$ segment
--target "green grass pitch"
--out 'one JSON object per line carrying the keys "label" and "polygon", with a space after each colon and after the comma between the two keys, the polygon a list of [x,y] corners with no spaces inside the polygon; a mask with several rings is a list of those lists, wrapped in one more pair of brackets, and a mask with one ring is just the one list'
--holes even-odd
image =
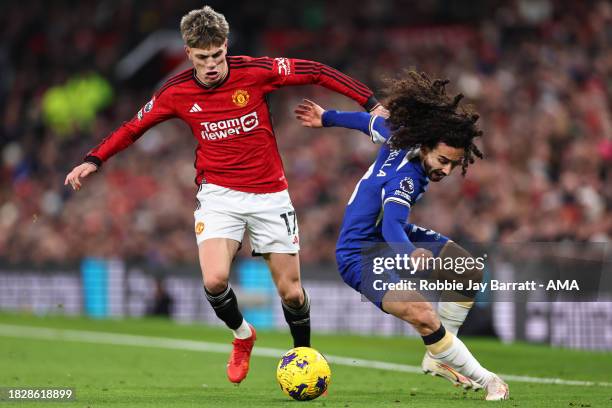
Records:
{"label": "green grass pitch", "polygon": [[[275,378],[277,358],[254,355],[248,377],[240,386],[230,385],[225,376],[226,353],[140,345],[108,344],[113,333],[229,344],[232,335],[227,330],[199,325],[183,325],[161,320],[141,319],[96,321],[83,318],[49,317],[44,318],[13,314],[0,314],[0,387],[73,387],[76,391],[76,402],[0,402],[0,407],[194,407],[296,407],[306,405],[314,407],[469,407],[490,405],[512,407],[612,407],[612,386],[543,384],[537,382],[509,381],[511,400],[502,402],[485,402],[482,392],[464,392],[453,387],[444,380],[414,373],[332,364],[332,379],[328,395],[309,402],[299,402],[288,399],[280,390]],[[488,339],[465,338],[465,342],[485,367],[502,374],[609,383],[612,379],[612,353],[584,352],[524,344],[507,345]],[[324,354],[418,366],[425,349],[419,339],[395,337],[391,338],[345,335],[323,335],[314,333],[312,345]],[[26,334],[7,335],[6,325],[100,332],[101,343],[97,342],[97,334],[91,335],[89,341],[68,341],[60,338],[62,332],[55,332],[53,338],[44,339]],[[289,333],[259,331],[256,347],[290,349]]]}

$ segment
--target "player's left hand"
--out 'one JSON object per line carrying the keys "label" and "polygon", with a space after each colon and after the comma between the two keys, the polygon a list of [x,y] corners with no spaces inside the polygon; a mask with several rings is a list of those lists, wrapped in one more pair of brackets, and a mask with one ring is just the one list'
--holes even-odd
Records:
{"label": "player's left hand", "polygon": [[325,111],[322,107],[318,105],[314,102],[308,99],[303,99],[302,103],[298,105],[295,111],[296,117],[301,123],[304,127],[318,128],[322,127],[322,116]]}
{"label": "player's left hand", "polygon": [[386,119],[389,117],[390,113],[382,104],[378,104],[374,109],[369,112],[371,114],[376,116],[380,116]]}

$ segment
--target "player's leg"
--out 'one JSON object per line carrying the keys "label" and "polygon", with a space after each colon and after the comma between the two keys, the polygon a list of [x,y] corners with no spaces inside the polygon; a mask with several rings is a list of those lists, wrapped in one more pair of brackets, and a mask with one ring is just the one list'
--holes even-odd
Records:
{"label": "player's leg", "polygon": [[206,297],[210,303],[218,318],[222,320],[233,332],[236,338],[243,339],[250,337],[251,331],[244,319],[239,309],[235,293],[229,284],[229,276],[231,264],[234,257],[239,248],[240,243],[231,239],[219,238],[213,238],[203,241],[199,246],[199,257]]}
{"label": "player's leg", "polygon": [[[443,292],[439,300],[437,309],[439,318],[445,329],[456,336],[468,313],[473,304],[473,298],[476,292],[461,291],[461,293],[453,292]],[[469,253],[443,235],[435,231],[412,224],[405,229],[409,238],[417,247],[423,247],[431,251],[435,257],[439,257],[443,260],[447,258],[470,257]],[[465,378],[457,378],[456,373],[445,365],[433,358],[427,351],[422,361],[422,368],[424,373],[445,378],[453,384],[464,388],[477,390],[483,387],[477,383]],[[468,270],[464,270],[462,274],[456,274],[454,270],[434,270],[431,276],[432,279],[438,279],[442,281],[456,279],[462,281],[467,286],[467,281],[472,280],[480,282],[482,278],[482,269],[473,268]]]}
{"label": "player's leg", "polygon": [[247,219],[247,227],[253,249],[254,255],[263,255],[269,267],[280,297],[285,318],[289,326],[295,347],[304,346],[310,346],[310,302],[307,293],[301,284],[299,260],[299,231],[296,214],[286,190],[277,193],[258,195],[253,205],[253,209]]}
{"label": "player's leg", "polygon": [[[471,254],[459,245],[443,235],[435,231],[412,224],[408,224],[406,230],[409,239],[418,247],[423,247],[431,251],[435,257],[439,257],[443,260],[452,259],[464,259],[473,258]],[[446,329],[456,335],[474,303],[474,298],[477,292],[473,290],[464,290],[457,292],[451,291],[443,292],[438,303],[438,314]],[[455,280],[463,283],[465,287],[471,287],[470,283],[482,283],[483,270],[478,263],[472,262],[468,263],[462,262],[462,270],[449,270],[440,268],[433,271],[432,279],[445,280]],[[441,265],[456,264],[442,261]]]}
{"label": "player's leg", "polygon": [[[382,303],[382,310],[395,316],[411,324],[421,335],[428,352],[435,359],[448,366],[457,374],[464,376],[486,387],[488,400],[508,399],[508,387],[498,376],[482,367],[461,340],[445,329],[439,320],[431,304],[425,301],[418,293],[406,291],[389,291],[384,295]],[[457,378],[457,382],[461,382],[461,378]]]}
{"label": "player's leg", "polygon": [[[474,303],[474,298],[478,292],[473,290],[472,291],[452,292],[443,292],[438,303],[438,314],[445,327],[455,335],[458,333]],[[462,269],[460,275],[454,271],[440,271],[437,275],[438,279],[454,279],[463,282],[465,287],[474,283],[481,283],[483,278],[483,268],[475,263],[471,263]],[[472,255],[458,244],[452,241],[448,241],[440,252],[439,257],[443,259],[456,259],[461,258],[465,259],[472,258]]]}
{"label": "player's leg", "polygon": [[242,208],[234,208],[234,203],[240,202],[239,197],[242,193],[212,185],[203,185],[198,194],[198,209],[194,212],[196,237],[200,264],[206,297],[218,318],[224,322],[232,331],[234,336],[233,347],[227,366],[227,375],[231,382],[240,383],[248,374],[250,356],[256,337],[254,329],[244,319],[240,311],[235,293],[229,284],[230,267],[234,257],[239,248],[246,226],[246,222],[241,215]]}
{"label": "player's leg", "polygon": [[[446,378],[458,385],[473,387],[477,387],[476,378],[486,382],[488,400],[507,399],[508,387],[500,378],[481,367],[463,343],[451,333],[446,331],[435,313],[431,304],[419,293],[411,291],[382,291],[375,288],[376,281],[382,276],[372,274],[372,256],[377,257],[378,252],[365,259],[362,254],[336,250],[336,257],[340,274],[345,282],[368,299],[383,311],[391,314],[411,324],[420,333],[429,352],[434,352],[434,358],[441,363]],[[398,281],[400,277],[387,274],[384,282],[392,283]],[[432,252],[436,253],[436,248],[429,246]]]}
{"label": "player's leg", "polygon": [[[474,298],[478,291],[474,290],[465,290],[461,291],[443,291],[437,305],[438,316],[446,329],[456,337],[474,303]],[[443,281],[450,281],[455,280],[463,283],[463,287],[473,287],[473,283],[482,283],[483,269],[476,263],[468,263],[462,262],[462,269],[458,271],[441,269],[434,271],[433,278]],[[425,373],[444,378],[454,383],[454,377],[445,366],[432,357],[430,353],[426,352],[422,361],[422,368]],[[454,242],[449,240],[444,246],[437,256],[443,260],[442,265],[455,263],[445,261],[449,259],[464,259],[472,258],[471,254]],[[477,390],[483,387],[477,383],[462,383],[463,388]]]}
{"label": "player's leg", "polygon": [[300,277],[299,254],[274,253],[264,254],[264,258],[267,261],[280,297],[285,318],[289,326],[295,347],[310,347],[310,301],[307,292],[302,286]]}
{"label": "player's leg", "polygon": [[[434,320],[430,315],[435,313],[430,303],[426,302],[419,302],[414,300],[408,305],[399,305],[395,302],[387,305],[385,310],[394,315],[412,324],[421,335],[433,333],[433,328],[440,326],[446,328],[438,315]],[[467,375],[464,375],[450,365],[434,357],[428,349],[425,354],[421,364],[424,373],[439,377],[445,379],[455,386],[468,390],[477,390],[482,389],[482,385]],[[425,332],[419,331],[419,327],[424,327],[429,330]],[[446,330],[454,335],[450,330]]]}
{"label": "player's leg", "polygon": [[232,239],[218,238],[214,238],[203,241],[199,246],[199,256],[206,296],[218,318],[222,320],[232,331],[234,336],[233,347],[227,366],[227,375],[230,382],[239,383],[248,375],[250,356],[256,338],[255,329],[247,323],[239,309],[236,296],[229,283],[229,272],[233,258],[239,247],[240,243]]}

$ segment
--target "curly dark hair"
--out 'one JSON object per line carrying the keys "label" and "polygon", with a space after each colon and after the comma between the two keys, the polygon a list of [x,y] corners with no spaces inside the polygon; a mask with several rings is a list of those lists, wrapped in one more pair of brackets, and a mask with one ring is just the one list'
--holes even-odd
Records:
{"label": "curly dark hair", "polygon": [[464,95],[460,94],[453,97],[446,94],[445,86],[450,81],[438,79],[432,80],[424,73],[418,73],[414,71],[406,71],[405,76],[399,79],[387,80],[386,97],[386,105],[390,113],[388,120],[392,134],[389,142],[392,149],[408,149],[423,146],[433,150],[440,141],[452,147],[465,149],[462,164],[462,175],[466,174],[468,165],[475,162],[474,155],[482,160],[483,154],[474,143],[474,139],[483,135],[476,125],[479,116],[471,106],[458,106]]}

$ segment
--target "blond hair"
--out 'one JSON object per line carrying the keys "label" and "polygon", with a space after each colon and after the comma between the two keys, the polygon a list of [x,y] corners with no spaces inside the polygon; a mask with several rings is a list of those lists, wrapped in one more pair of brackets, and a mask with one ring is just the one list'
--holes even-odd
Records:
{"label": "blond hair", "polygon": [[180,24],[180,29],[183,40],[188,47],[197,48],[207,48],[220,46],[227,40],[229,33],[229,26],[223,14],[217,12],[209,6],[204,6],[203,8],[193,10],[182,17]]}

